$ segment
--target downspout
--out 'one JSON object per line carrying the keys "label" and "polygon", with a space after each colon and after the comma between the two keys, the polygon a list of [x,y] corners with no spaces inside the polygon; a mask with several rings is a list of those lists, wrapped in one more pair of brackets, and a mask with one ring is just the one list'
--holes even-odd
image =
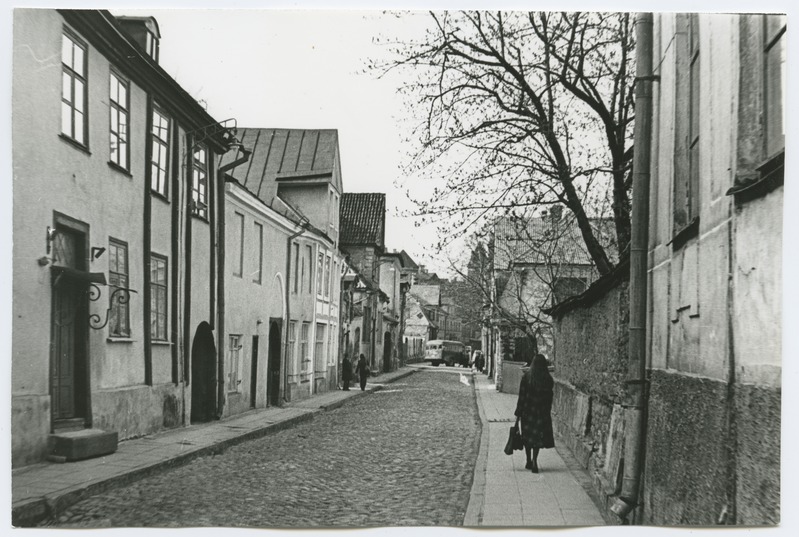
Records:
{"label": "downspout", "polygon": [[308,222],[301,222],[301,227],[298,231],[287,237],[286,260],[285,293],[286,315],[286,324],[284,328],[283,361],[283,401],[288,403],[288,382],[289,334],[290,312],[291,256],[291,249],[292,241],[304,233],[308,226]]}
{"label": "downspout", "polygon": [[252,152],[241,146],[242,156],[219,168],[216,175],[217,183],[217,207],[222,207],[217,212],[217,274],[217,309],[219,342],[218,347],[218,381],[217,420],[222,418],[225,400],[224,383],[225,306],[225,257],[226,233],[225,224],[226,220],[225,173],[248,161]]}
{"label": "downspout", "polygon": [[627,516],[638,505],[640,490],[646,422],[645,417],[647,389],[646,367],[647,283],[647,261],[649,214],[649,193],[652,127],[653,37],[653,13],[639,13],[636,18],[636,55],[635,116],[633,175],[633,192],[631,229],[629,297],[630,301],[629,340],[629,363],[625,412],[624,472],[621,493],[610,509],[626,522]]}

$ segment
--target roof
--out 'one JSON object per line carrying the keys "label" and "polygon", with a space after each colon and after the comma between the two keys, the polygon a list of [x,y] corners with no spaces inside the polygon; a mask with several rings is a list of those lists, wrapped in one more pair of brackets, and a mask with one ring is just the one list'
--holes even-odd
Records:
{"label": "roof", "polygon": [[384,193],[343,193],[341,198],[340,211],[340,230],[339,243],[343,246],[362,245],[383,248],[385,244],[385,228],[386,198]]}
{"label": "roof", "polygon": [[[594,265],[593,261],[587,250],[585,243],[574,216],[569,214],[558,219],[547,216],[531,218],[527,220],[504,218],[497,219],[494,229],[494,269],[505,270],[514,264],[571,265]],[[609,257],[613,260],[619,256],[615,244],[615,232],[612,219],[589,219],[597,239],[604,248]]]}
{"label": "roof", "polygon": [[403,268],[408,269],[418,270],[419,266],[409,255],[404,249],[398,254],[400,255]]}
{"label": "roof", "polygon": [[[338,151],[338,134],[335,129],[317,130],[259,128],[239,128],[236,133],[244,148],[251,151],[252,155],[248,161],[228,171],[227,174],[267,204],[277,195],[278,183],[299,184],[312,184],[331,183],[341,193],[340,166]],[[230,151],[221,158],[220,167],[239,159],[241,148],[235,152]]]}

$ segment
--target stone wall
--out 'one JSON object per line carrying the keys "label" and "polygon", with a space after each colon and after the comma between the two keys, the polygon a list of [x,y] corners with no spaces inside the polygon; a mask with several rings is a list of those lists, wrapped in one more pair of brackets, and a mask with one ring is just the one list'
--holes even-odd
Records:
{"label": "stone wall", "polygon": [[566,446],[591,476],[598,495],[607,506],[619,490],[623,449],[623,412],[620,404],[624,395],[628,358],[628,335],[629,313],[628,278],[626,266],[622,266],[617,272],[592,288],[589,299],[574,303],[564,312],[553,311],[555,382],[553,408],[553,426],[558,436],[556,440]]}

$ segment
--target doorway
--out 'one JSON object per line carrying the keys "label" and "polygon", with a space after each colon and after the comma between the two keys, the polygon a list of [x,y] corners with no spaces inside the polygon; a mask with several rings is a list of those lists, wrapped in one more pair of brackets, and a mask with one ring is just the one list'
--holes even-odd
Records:
{"label": "doorway", "polygon": [[191,357],[191,422],[197,423],[210,421],[214,416],[214,412],[216,396],[215,388],[216,352],[213,334],[209,324],[203,320],[198,326],[192,342]]}
{"label": "doorway", "polygon": [[259,336],[255,334],[252,338],[252,350],[251,369],[250,392],[250,408],[256,408],[257,381],[258,351],[259,345]]}
{"label": "doorway", "polygon": [[85,426],[89,408],[88,359],[88,284],[78,276],[85,271],[87,265],[86,250],[88,225],[75,222],[68,226],[57,222],[52,241],[52,257],[53,261],[52,286],[51,324],[52,350],[50,383],[53,430]]}
{"label": "doorway", "polygon": [[268,404],[271,406],[278,406],[280,402],[281,360],[281,329],[282,321],[279,319],[271,319],[270,324],[268,350],[268,373],[267,390]]}
{"label": "doorway", "polygon": [[391,372],[391,359],[392,355],[391,342],[392,340],[390,332],[386,332],[384,336],[383,351],[383,372]]}

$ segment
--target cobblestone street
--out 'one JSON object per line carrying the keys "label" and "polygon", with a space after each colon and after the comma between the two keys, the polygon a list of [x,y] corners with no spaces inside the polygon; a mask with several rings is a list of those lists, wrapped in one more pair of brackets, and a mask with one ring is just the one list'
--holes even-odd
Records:
{"label": "cobblestone street", "polygon": [[461,525],[468,501],[479,437],[479,423],[472,388],[460,382],[459,375],[441,370],[417,373],[368,396],[350,400],[343,407],[316,415],[314,421],[233,447],[219,456],[200,458],[190,464],[84,500],[65,511],[54,525],[59,527],[194,526],[299,527],[350,527],[420,525]]}

